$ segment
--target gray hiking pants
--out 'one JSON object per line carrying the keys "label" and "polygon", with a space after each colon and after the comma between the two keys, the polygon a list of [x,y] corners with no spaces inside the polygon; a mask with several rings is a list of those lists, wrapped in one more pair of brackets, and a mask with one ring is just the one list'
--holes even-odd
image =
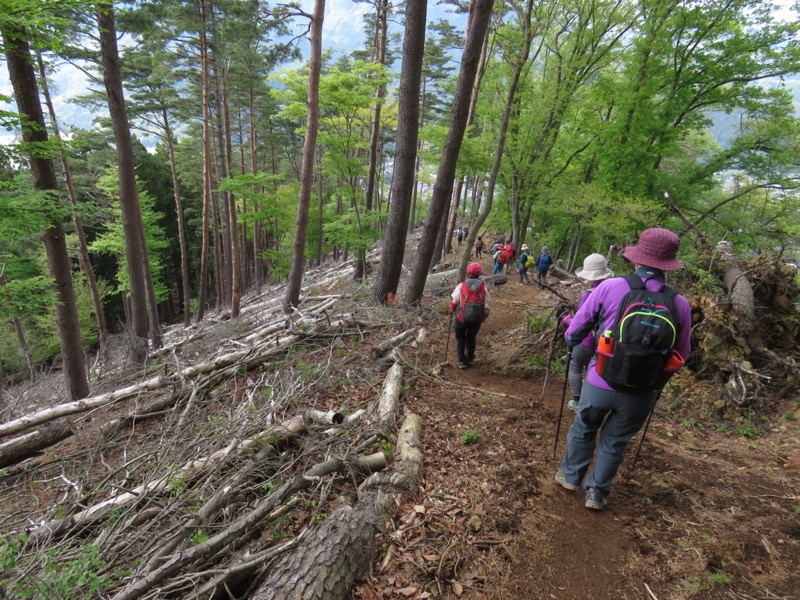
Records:
{"label": "gray hiking pants", "polygon": [[594,354],[593,348],[578,344],[572,348],[572,352],[569,366],[568,377],[569,384],[572,396],[576,398],[580,397],[584,378],[586,373],[586,368]]}
{"label": "gray hiking pants", "polygon": [[[596,487],[608,495],[613,480],[623,459],[626,445],[641,428],[659,396],[657,391],[634,394],[602,389],[584,381],[578,412],[569,431],[566,451],[561,464],[561,470],[567,482],[579,486],[585,477],[584,488]],[[597,454],[593,470],[586,476],[596,448]],[[598,431],[602,425],[602,430],[597,441]]]}

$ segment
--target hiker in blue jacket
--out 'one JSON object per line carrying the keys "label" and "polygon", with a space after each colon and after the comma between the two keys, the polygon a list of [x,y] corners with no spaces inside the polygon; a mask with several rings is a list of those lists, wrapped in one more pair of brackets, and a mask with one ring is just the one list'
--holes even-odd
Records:
{"label": "hiker in blue jacket", "polygon": [[[597,510],[605,508],[613,480],[623,459],[626,445],[644,424],[659,397],[660,389],[638,392],[614,390],[596,370],[597,355],[589,364],[576,415],[568,434],[566,450],[555,479],[566,490],[575,491],[582,483],[586,490],[585,507]],[[666,229],[652,228],[641,233],[638,244],[625,249],[622,255],[636,266],[634,274],[640,278],[646,290],[657,292],[664,286],[665,272],[681,269],[684,265],[676,259],[681,240],[676,234]],[[613,330],[621,303],[632,289],[626,278],[616,277],[604,281],[594,290],[572,319],[565,333],[566,344],[571,347],[581,343],[592,330]],[[684,358],[690,353],[691,307],[685,297],[676,293],[672,302],[678,320],[674,347]],[[588,471],[594,457],[594,467]]]}
{"label": "hiker in blue jacket", "polygon": [[535,264],[537,272],[537,283],[540,288],[543,288],[543,284],[546,284],[547,274],[552,264],[552,259],[549,254],[549,250],[546,245],[541,249],[541,254]]}

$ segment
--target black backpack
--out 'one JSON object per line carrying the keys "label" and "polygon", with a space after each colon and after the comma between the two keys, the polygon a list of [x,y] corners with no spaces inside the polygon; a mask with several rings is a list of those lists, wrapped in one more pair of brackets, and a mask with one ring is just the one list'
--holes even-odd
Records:
{"label": "black backpack", "polygon": [[658,390],[663,382],[662,372],[676,344],[679,324],[674,300],[678,292],[664,284],[657,292],[649,291],[639,276],[632,274],[624,277],[631,289],[621,301],[612,333],[613,341],[613,356],[609,357],[601,375],[612,388],[622,391],[634,392]]}

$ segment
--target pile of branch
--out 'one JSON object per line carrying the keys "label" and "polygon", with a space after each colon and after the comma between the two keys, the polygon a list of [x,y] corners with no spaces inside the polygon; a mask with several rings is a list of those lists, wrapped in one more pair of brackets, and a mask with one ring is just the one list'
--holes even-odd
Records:
{"label": "pile of branch", "polygon": [[[74,556],[89,544],[99,549],[106,575],[114,575],[114,598],[159,598],[169,595],[206,599],[253,593],[258,582],[265,580],[255,598],[288,597],[290,590],[308,589],[326,598],[344,598],[369,564],[374,540],[394,508],[396,495],[414,491],[422,467],[419,418],[409,414],[397,439],[391,473],[370,475],[386,467],[381,442],[394,434],[404,369],[396,362],[386,376],[380,396],[359,406],[343,398],[342,406],[313,406],[317,383],[335,375],[329,361],[310,358],[332,352],[330,339],[359,333],[358,323],[347,315],[319,315],[326,300],[281,327],[269,322],[247,334],[248,347],[192,365],[176,365],[175,370],[111,393],[25,415],[0,426],[0,435],[21,434],[0,447],[19,448],[43,435],[87,437],[86,413],[134,400],[136,406],[127,413],[113,415],[100,426],[95,411],[91,429],[102,432],[98,446],[89,449],[89,463],[106,466],[106,479],[89,481],[64,470],[65,462],[31,463],[6,474],[5,486],[27,486],[33,478],[47,478],[55,467],[65,488],[63,498],[42,518],[26,527],[27,538],[8,589],[21,591],[43,577],[39,555]],[[375,344],[388,354],[424,339],[424,331],[406,330],[387,344]],[[296,350],[301,343],[306,366],[314,364],[314,375],[298,370]],[[138,427],[148,417],[160,422],[158,429]],[[304,410],[297,412],[299,398],[308,399]],[[122,459],[109,464],[109,451]],[[128,447],[141,449],[126,458]],[[117,574],[124,570],[132,573],[121,580]]]}

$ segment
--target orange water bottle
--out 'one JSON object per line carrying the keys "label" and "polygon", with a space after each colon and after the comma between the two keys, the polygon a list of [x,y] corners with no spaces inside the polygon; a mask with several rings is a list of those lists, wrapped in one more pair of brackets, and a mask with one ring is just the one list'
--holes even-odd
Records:
{"label": "orange water bottle", "polygon": [[684,359],[680,353],[676,350],[671,350],[673,351],[668,359],[663,371],[667,373],[674,373],[678,371],[684,364]]}
{"label": "orange water bottle", "polygon": [[613,339],[611,330],[607,330],[598,338],[597,351],[597,355],[595,369],[598,374],[602,375],[605,369],[608,359],[613,356]]}

